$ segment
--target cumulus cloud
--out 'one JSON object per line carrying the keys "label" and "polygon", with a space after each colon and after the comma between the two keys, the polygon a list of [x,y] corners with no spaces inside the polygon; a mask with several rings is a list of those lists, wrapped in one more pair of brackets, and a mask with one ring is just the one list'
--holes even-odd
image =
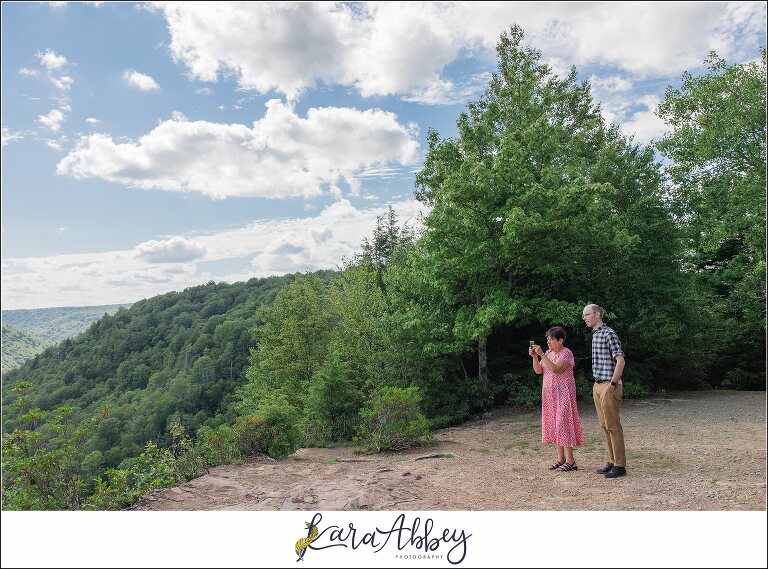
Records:
{"label": "cumulus cloud", "polygon": [[[293,100],[305,89],[323,83],[353,86],[364,96],[397,94],[425,104],[449,104],[474,92],[474,84],[455,85],[441,76],[446,65],[465,55],[491,57],[500,33],[516,22],[525,28],[528,42],[542,50],[544,58],[567,70],[570,65],[611,65],[638,76],[675,74],[701,64],[702,55],[715,48],[725,56],[736,55],[735,31],[752,32],[756,39],[766,20],[764,3],[665,3],[648,10],[643,3],[559,3],[475,2],[435,3],[374,2],[355,5],[330,3],[204,2],[185,3],[156,2],[167,21],[171,39],[170,48],[175,60],[185,65],[194,78],[215,82],[222,74],[234,74],[243,89],[282,93]],[[757,39],[748,49],[758,50]]]}
{"label": "cumulus cloud", "polygon": [[152,77],[130,69],[123,72],[122,77],[128,84],[143,91],[147,91],[158,90],[160,87]]}
{"label": "cumulus cloud", "polygon": [[40,73],[36,70],[23,67],[19,69],[19,74],[22,75],[27,76],[31,76],[33,77],[38,75]]}
{"label": "cumulus cloud", "polygon": [[[358,251],[364,237],[371,237],[377,218],[386,213],[386,208],[357,209],[345,199],[328,207],[313,217],[256,221],[243,227],[191,238],[179,236],[144,242],[129,250],[90,254],[86,253],[32,258],[5,258],[2,263],[3,308],[38,308],[43,301],[49,306],[108,304],[134,301],[173,290],[178,290],[212,280],[232,282],[293,272],[335,268]],[[413,199],[391,204],[400,221],[414,227],[423,205]],[[203,266],[209,261],[226,262],[227,268],[214,273]]]}
{"label": "cumulus cloud", "polygon": [[466,43],[457,20],[443,17],[444,8],[438,3],[373,3],[356,5],[321,3],[257,3],[220,2],[216,3],[155,3],[167,18],[171,41],[170,46],[174,59],[186,65],[192,77],[206,81],[216,81],[221,74],[235,73],[241,87],[263,93],[278,92],[293,100],[305,89],[323,83],[355,86],[364,96],[408,93],[431,100],[456,99],[449,84],[439,78],[440,70],[457,56]]}
{"label": "cumulus cloud", "polygon": [[67,60],[64,56],[56,54],[53,50],[48,49],[44,52],[38,51],[36,55],[39,60],[41,65],[50,71],[59,69],[68,63]]}
{"label": "cumulus cloud", "polygon": [[401,126],[394,114],[376,109],[364,111],[332,107],[309,109],[305,118],[298,116],[291,106],[273,100],[268,102],[266,114],[250,128],[240,124],[222,124],[203,121],[189,121],[176,114],[176,120],[165,121],[136,142],[118,143],[104,133],[81,137],[74,150],[58,163],[57,172],[78,178],[95,177],[137,188],[185,192],[199,192],[214,198],[223,198],[233,196],[282,198],[320,195],[322,186],[343,179],[354,188],[358,171],[371,166],[396,162],[404,164],[413,159],[418,147],[415,125]]}
{"label": "cumulus cloud", "polygon": [[137,255],[144,260],[153,263],[178,263],[191,261],[202,258],[205,254],[205,248],[194,241],[179,237],[174,237],[161,241],[151,240],[138,245],[135,250]]}
{"label": "cumulus cloud", "polygon": [[62,111],[58,109],[53,109],[46,115],[39,115],[37,121],[54,132],[58,132],[60,130],[61,124],[64,119],[64,115]]}
{"label": "cumulus cloud", "polygon": [[99,119],[91,117],[89,117],[85,119],[85,122],[91,125],[95,125],[100,123],[101,122]]}
{"label": "cumulus cloud", "polygon": [[[372,2],[353,5],[333,3],[249,3],[241,2],[187,3],[156,2],[168,22],[173,58],[187,67],[193,78],[213,82],[223,75],[235,74],[242,89],[281,93],[294,100],[304,89],[324,83],[351,86],[365,96],[396,94],[424,104],[449,104],[474,95],[471,85],[455,85],[443,77],[444,67],[466,55],[491,59],[500,34],[515,21],[526,30],[527,42],[542,50],[543,58],[564,73],[572,65],[594,65],[615,67],[637,77],[678,75],[682,70],[700,67],[703,57],[713,48],[729,60],[742,60],[757,53],[765,24],[765,4],[761,2],[705,3],[659,3],[650,10],[645,3],[553,3],[479,2],[431,3]],[[739,52],[734,37],[747,38]]]}

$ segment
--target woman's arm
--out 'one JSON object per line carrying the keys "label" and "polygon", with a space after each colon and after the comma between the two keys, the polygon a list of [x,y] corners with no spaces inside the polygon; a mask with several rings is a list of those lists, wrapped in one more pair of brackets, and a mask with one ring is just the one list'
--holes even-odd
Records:
{"label": "woman's arm", "polygon": [[529,350],[529,354],[532,358],[533,371],[537,374],[543,374],[543,369],[541,363],[537,357],[537,354],[532,346]]}
{"label": "woman's arm", "polygon": [[556,363],[549,359],[549,357],[539,348],[541,360],[541,365],[544,365],[551,371],[558,373],[563,371],[573,364],[566,358],[561,359],[560,361]]}

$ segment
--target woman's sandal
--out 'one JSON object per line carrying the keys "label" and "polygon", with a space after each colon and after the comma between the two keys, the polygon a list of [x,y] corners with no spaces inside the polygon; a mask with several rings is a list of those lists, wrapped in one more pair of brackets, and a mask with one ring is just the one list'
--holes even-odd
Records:
{"label": "woman's sandal", "polygon": [[562,472],[573,471],[577,470],[578,468],[575,462],[571,463],[565,462],[558,467],[557,470]]}
{"label": "woman's sandal", "polygon": [[557,461],[550,465],[549,468],[551,470],[558,470],[561,466],[565,464],[564,462]]}

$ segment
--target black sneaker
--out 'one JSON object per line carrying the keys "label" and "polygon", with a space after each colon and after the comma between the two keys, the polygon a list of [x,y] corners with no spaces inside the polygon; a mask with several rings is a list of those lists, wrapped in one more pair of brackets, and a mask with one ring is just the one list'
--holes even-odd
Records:
{"label": "black sneaker", "polygon": [[603,468],[599,469],[596,470],[596,473],[601,474],[605,474],[609,472],[613,467],[613,463],[608,462]]}
{"label": "black sneaker", "polygon": [[626,467],[614,466],[610,471],[605,474],[605,478],[614,478],[626,475]]}

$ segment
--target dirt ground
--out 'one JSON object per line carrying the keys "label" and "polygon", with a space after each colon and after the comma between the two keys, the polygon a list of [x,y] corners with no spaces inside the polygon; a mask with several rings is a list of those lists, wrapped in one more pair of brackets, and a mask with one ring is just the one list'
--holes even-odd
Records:
{"label": "dirt ground", "polygon": [[476,510],[766,510],[766,392],[713,391],[676,393],[644,400],[625,400],[621,414],[627,450],[627,476],[610,480],[593,472],[606,462],[605,442],[591,402],[578,403],[585,434],[585,446],[576,449],[577,472],[552,472],[547,467],[557,457],[554,447],[540,443],[540,413],[506,407],[484,414],[480,419],[435,432],[434,444],[402,452],[367,455],[354,454],[354,448],[307,448],[277,462],[253,456],[241,464],[216,467],[207,474],[175,488],[156,490],[142,497],[131,510]]}

